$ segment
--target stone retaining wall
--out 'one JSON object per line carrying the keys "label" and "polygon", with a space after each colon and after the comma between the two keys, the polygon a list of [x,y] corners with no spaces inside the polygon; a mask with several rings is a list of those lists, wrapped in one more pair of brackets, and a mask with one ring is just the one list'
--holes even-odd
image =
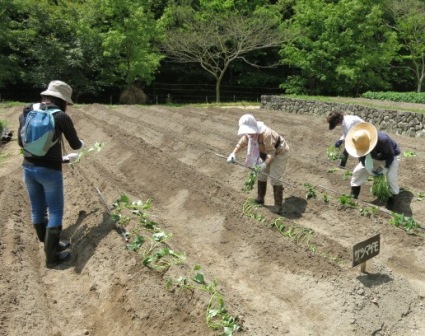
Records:
{"label": "stone retaining wall", "polygon": [[362,106],[330,102],[313,101],[276,96],[262,95],[260,109],[281,110],[290,113],[315,115],[325,119],[329,112],[334,111],[340,111],[346,114],[357,115],[366,121],[374,124],[378,130],[384,131],[389,133],[406,135],[412,137],[416,137],[425,138],[425,132],[424,128],[425,120],[425,114],[420,113],[408,112],[393,110],[386,110]]}

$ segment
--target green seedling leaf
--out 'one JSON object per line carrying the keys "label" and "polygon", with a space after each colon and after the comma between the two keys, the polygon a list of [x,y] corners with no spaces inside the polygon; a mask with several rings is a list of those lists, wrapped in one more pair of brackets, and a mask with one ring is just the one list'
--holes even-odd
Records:
{"label": "green seedling leaf", "polygon": [[304,187],[307,188],[306,199],[316,198],[317,195],[315,190],[313,186],[311,184],[307,183],[306,184],[305,182]]}
{"label": "green seedling leaf", "polygon": [[130,250],[134,251],[141,247],[144,242],[145,241],[143,236],[137,236],[135,240],[127,245]]}
{"label": "green seedling leaf", "polygon": [[371,193],[375,196],[382,201],[386,201],[388,198],[392,196],[388,184],[387,179],[385,174],[377,176],[376,177],[375,175],[371,189]]}
{"label": "green seedling leaf", "polygon": [[337,160],[341,158],[341,154],[339,150],[333,145],[332,145],[327,148],[327,155],[328,159],[333,161]]}
{"label": "green seedling leaf", "polygon": [[253,190],[255,183],[257,179],[257,173],[254,171],[250,171],[248,174],[247,178],[244,183],[244,185],[242,189],[243,191],[248,192],[252,190]]}
{"label": "green seedling leaf", "polygon": [[406,158],[416,157],[418,155],[414,152],[409,150],[407,150],[403,152],[403,156]]}
{"label": "green seedling leaf", "polygon": [[197,273],[193,276],[193,280],[198,283],[201,284],[206,284],[205,279],[203,273]]}

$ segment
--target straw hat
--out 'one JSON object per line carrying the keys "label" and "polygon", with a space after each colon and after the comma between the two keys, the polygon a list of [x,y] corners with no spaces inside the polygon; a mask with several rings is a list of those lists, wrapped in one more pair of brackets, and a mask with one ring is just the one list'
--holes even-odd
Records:
{"label": "straw hat", "polygon": [[378,136],[376,127],[372,124],[367,122],[362,122],[353,126],[349,131],[345,139],[345,148],[350,155],[354,157],[361,157],[366,155],[371,152],[376,145],[377,144]]}
{"label": "straw hat", "polygon": [[59,98],[65,101],[70,105],[73,105],[73,102],[71,98],[72,94],[72,89],[69,85],[62,81],[56,80],[55,81],[51,81],[48,86],[47,90],[41,92],[41,96],[51,96]]}
{"label": "straw hat", "polygon": [[250,114],[245,114],[240,118],[239,122],[239,126],[238,135],[249,134],[263,133],[266,129],[266,127],[264,123],[259,121],[258,123],[255,118],[255,117]]}

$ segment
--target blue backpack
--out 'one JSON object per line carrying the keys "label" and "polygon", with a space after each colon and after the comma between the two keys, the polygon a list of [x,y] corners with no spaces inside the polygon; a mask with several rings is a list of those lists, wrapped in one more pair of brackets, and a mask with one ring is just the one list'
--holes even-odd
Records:
{"label": "blue backpack", "polygon": [[37,156],[44,156],[52,146],[58,142],[59,138],[54,141],[53,140],[55,133],[55,122],[53,114],[62,110],[58,109],[42,109],[41,104],[34,104],[31,111],[27,115],[22,128],[20,134],[24,149],[30,153]]}

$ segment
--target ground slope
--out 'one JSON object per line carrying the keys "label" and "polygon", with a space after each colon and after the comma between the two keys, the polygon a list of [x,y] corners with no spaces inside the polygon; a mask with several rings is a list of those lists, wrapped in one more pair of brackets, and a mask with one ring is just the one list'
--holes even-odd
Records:
{"label": "ground slope", "polygon": [[[350,190],[345,170],[330,172],[335,163],[326,158],[326,148],[340,137],[340,130],[328,131],[325,119],[260,109],[222,108],[109,106],[95,105],[73,106],[69,112],[82,139],[90,146],[98,142],[104,144],[102,151],[88,155],[74,168],[64,167],[66,205],[63,235],[72,241],[72,261],[52,270],[44,268],[44,254],[31,225],[28,200],[21,176],[21,161],[16,140],[1,147],[2,154],[9,156],[0,165],[0,206],[3,233],[0,237],[0,335],[21,335],[217,335],[205,322],[205,307],[210,296],[199,291],[167,290],[165,280],[190,275],[194,265],[201,265],[206,279],[217,281],[230,314],[238,318],[242,326],[241,335],[425,335],[425,260],[424,239],[389,224],[390,214],[383,209],[372,216],[362,216],[360,210],[342,206],[338,197]],[[241,191],[248,173],[244,167],[227,163],[220,155],[228,156],[237,141],[237,121],[243,113],[251,113],[281,133],[290,144],[291,156],[287,173],[282,217],[272,214],[266,207],[272,204],[272,194],[269,186],[265,207],[256,211],[265,220],[259,221],[244,215],[245,201],[255,195],[255,189],[248,193]],[[167,272],[157,272],[142,266],[140,256],[129,250],[102,203],[97,190],[101,191],[109,206],[123,193],[133,199],[152,200],[151,217],[172,235],[171,247],[186,254],[186,264],[171,267]],[[400,167],[400,184],[403,189],[395,209],[425,226],[425,204],[416,196],[425,191],[425,140],[393,135],[403,151],[414,151],[417,157],[403,158]],[[359,267],[351,268],[351,250],[353,245],[377,233],[381,234],[381,254],[366,263],[368,274],[361,273]],[[269,225],[279,218],[296,232],[314,232],[298,242]],[[0,117],[7,120],[10,129],[15,129],[20,107],[2,109]],[[381,205],[364,186],[360,206],[366,209],[373,203]],[[304,183],[310,183],[317,192],[317,198],[307,199]],[[348,171],[355,166],[355,159],[349,158]]]}

